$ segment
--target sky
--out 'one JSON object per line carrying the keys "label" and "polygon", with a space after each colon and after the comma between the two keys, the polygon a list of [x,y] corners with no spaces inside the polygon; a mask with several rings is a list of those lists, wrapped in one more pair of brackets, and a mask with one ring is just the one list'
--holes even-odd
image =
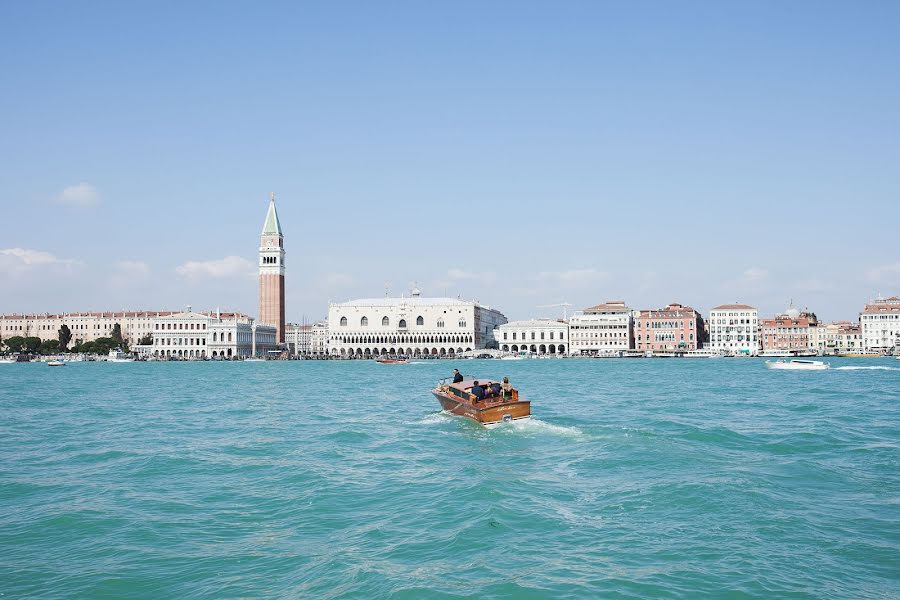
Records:
{"label": "sky", "polygon": [[256,259],[269,193],[275,191],[285,236],[287,319],[296,322],[324,318],[329,301],[406,294],[416,283],[425,296],[460,296],[499,308],[511,319],[561,316],[560,302],[578,309],[616,298],[642,309],[678,302],[705,312],[720,303],[747,302],[769,316],[793,303],[827,320],[855,319],[865,302],[879,294],[900,294],[900,2],[571,2],[273,2],[109,3],[6,2],[0,10],[0,313],[193,308],[257,312]]}

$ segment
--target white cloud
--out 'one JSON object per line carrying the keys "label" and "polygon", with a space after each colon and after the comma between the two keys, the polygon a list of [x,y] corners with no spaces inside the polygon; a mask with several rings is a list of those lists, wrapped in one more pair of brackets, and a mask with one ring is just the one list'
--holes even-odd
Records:
{"label": "white cloud", "polygon": [[894,285],[900,284],[900,262],[895,262],[897,263],[874,267],[868,270],[867,277],[872,283],[884,283]]}
{"label": "white cloud", "polygon": [[81,183],[67,187],[56,197],[57,202],[71,206],[82,208],[91,207],[100,203],[100,196],[98,191],[93,185],[83,182]]}
{"label": "white cloud", "polygon": [[176,272],[181,276],[188,279],[245,277],[254,275],[256,265],[247,259],[237,256],[228,256],[224,258],[205,261],[189,261],[177,267]]}
{"label": "white cloud", "polygon": [[122,260],[115,263],[115,269],[123,274],[138,277],[146,277],[150,272],[150,268],[145,262],[141,261]]}
{"label": "white cloud", "polygon": [[758,267],[753,267],[746,269],[743,273],[743,278],[744,282],[749,283],[759,282],[766,279],[769,274],[768,270]]}
{"label": "white cloud", "polygon": [[30,271],[36,269],[52,266],[58,266],[69,267],[80,264],[80,261],[69,259],[61,259],[49,252],[30,249],[18,248],[0,249],[0,272],[12,273]]}
{"label": "white cloud", "polygon": [[582,269],[572,269],[561,271],[546,271],[538,273],[536,276],[537,281],[552,282],[567,286],[575,286],[589,284],[598,282],[606,278],[608,274],[593,268],[584,268]]}

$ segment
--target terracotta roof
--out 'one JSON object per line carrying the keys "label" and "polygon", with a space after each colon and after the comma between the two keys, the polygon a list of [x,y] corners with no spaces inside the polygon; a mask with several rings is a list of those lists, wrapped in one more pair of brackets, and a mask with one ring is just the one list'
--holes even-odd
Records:
{"label": "terracotta roof", "polygon": [[715,307],[710,310],[756,310],[755,307],[743,304],[724,304]]}
{"label": "terracotta roof", "polygon": [[583,309],[583,312],[594,312],[614,310],[631,310],[625,305],[624,301],[616,300],[612,300],[587,308]]}
{"label": "terracotta roof", "polygon": [[101,312],[80,312],[58,313],[26,314],[0,315],[0,319],[53,319],[77,317],[121,318],[126,318],[166,316],[173,314],[179,311],[103,311]]}

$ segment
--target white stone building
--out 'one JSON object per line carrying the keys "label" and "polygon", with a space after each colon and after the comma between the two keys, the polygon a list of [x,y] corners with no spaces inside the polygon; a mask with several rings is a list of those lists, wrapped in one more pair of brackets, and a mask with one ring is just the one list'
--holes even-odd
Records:
{"label": "white stone building", "polygon": [[534,354],[566,354],[568,349],[569,327],[565,321],[544,319],[533,319],[508,322],[500,326],[493,332],[500,350],[508,352],[528,352]]}
{"label": "white stone building", "polygon": [[423,298],[416,289],[411,297],[362,299],[330,304],[328,318],[328,348],[331,355],[337,357],[367,357],[383,355],[431,356],[448,356],[476,349],[496,346],[493,330],[507,321],[503,314],[496,310],[473,301],[450,298]]}
{"label": "white stone building", "polygon": [[707,330],[709,339],[705,347],[729,355],[747,355],[754,356],[759,353],[758,323],[758,310],[751,306],[743,304],[724,304],[711,309]]}
{"label": "white stone building", "polygon": [[58,339],[58,332],[64,323],[68,326],[72,335],[70,347],[80,342],[90,342],[102,337],[109,337],[115,325],[120,324],[123,338],[132,346],[137,345],[141,338],[151,333],[153,320],[159,317],[174,314],[175,311],[105,311],[101,312],[88,312],[0,315],[0,338],[5,339],[16,336],[29,337],[38,337],[43,341]]}
{"label": "white stone building", "polygon": [[860,314],[860,324],[865,352],[900,352],[900,297],[879,298],[870,303],[865,305],[864,309]]}
{"label": "white stone building", "polygon": [[569,319],[569,355],[595,355],[612,354],[628,350],[634,347],[633,321],[633,311],[621,300],[613,300],[578,312]]}
{"label": "white stone building", "polygon": [[264,356],[270,351],[276,350],[276,327],[256,324],[253,319],[240,313],[199,313],[191,311],[189,306],[187,311],[153,319],[152,343],[149,347],[141,348],[144,353],[156,358],[168,358],[172,357],[184,359],[229,358],[256,356]]}
{"label": "white stone building", "polygon": [[314,357],[327,355],[328,326],[326,321],[320,321],[313,324],[288,324],[286,331],[286,339],[290,349],[291,354],[297,356],[309,356]]}

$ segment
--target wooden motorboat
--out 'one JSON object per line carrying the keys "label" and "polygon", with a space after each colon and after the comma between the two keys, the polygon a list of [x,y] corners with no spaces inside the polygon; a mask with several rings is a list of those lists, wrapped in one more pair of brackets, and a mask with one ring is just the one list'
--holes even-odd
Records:
{"label": "wooden motorboat", "polygon": [[375,361],[380,364],[409,364],[409,359],[391,358],[380,358]]}
{"label": "wooden motorboat", "polygon": [[507,396],[488,397],[479,401],[471,391],[476,381],[484,387],[497,382],[487,379],[468,379],[458,383],[449,383],[445,378],[432,392],[440,403],[444,411],[454,415],[467,417],[489,428],[497,426],[503,423],[530,419],[530,401],[520,398],[518,390],[513,388]]}

